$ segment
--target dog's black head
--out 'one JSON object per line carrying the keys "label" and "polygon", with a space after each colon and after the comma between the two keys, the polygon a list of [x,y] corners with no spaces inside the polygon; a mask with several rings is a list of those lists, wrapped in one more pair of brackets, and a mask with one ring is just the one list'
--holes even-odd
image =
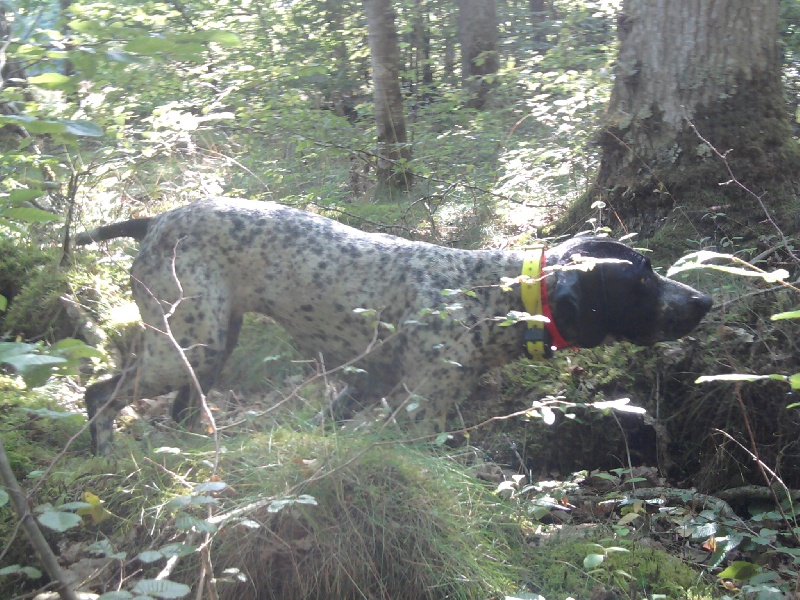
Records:
{"label": "dog's black head", "polygon": [[692,331],[711,307],[710,297],[688,286],[668,279],[655,273],[649,259],[624,244],[604,238],[580,237],[568,241],[552,249],[548,254],[547,265],[553,269],[547,280],[548,297],[556,327],[566,341],[576,346],[585,348],[597,346],[609,338],[628,341],[638,345],[649,345],[659,341],[676,340]]}

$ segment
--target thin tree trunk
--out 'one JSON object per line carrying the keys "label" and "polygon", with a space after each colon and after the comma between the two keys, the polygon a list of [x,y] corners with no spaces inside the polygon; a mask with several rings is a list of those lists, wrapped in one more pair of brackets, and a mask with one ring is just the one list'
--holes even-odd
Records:
{"label": "thin tree trunk", "polygon": [[416,53],[415,60],[417,83],[421,83],[424,87],[433,85],[433,72],[431,62],[431,38],[428,20],[427,7],[423,0],[415,0],[414,7],[415,11],[413,29],[414,46]]}
{"label": "thin tree trunk", "polygon": [[367,18],[368,38],[371,55],[378,148],[377,170],[378,182],[396,187],[407,188],[411,186],[412,175],[408,165],[411,158],[411,149],[407,142],[406,128],[403,113],[403,105],[399,79],[399,69],[400,57],[394,11],[390,0],[363,0]]}
{"label": "thin tree trunk", "polygon": [[496,0],[458,0],[459,38],[462,56],[462,79],[464,87],[472,94],[467,104],[474,108],[482,108],[494,83],[493,75],[499,70],[499,58],[497,49],[498,37],[498,29],[496,9]]}
{"label": "thin tree trunk", "polygon": [[542,26],[542,22],[546,20],[548,17],[544,0],[529,0],[528,4],[528,8],[532,26],[533,28],[533,39],[541,48],[542,54],[546,50],[544,45],[546,40]]}

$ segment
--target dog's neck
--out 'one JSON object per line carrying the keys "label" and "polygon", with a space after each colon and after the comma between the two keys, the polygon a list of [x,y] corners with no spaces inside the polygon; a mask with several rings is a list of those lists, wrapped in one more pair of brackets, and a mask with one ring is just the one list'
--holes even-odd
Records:
{"label": "dog's neck", "polygon": [[[498,280],[484,292],[488,297],[484,302],[492,308],[491,320],[476,325],[480,332],[476,332],[477,342],[482,345],[485,355],[490,361],[489,366],[500,366],[516,358],[527,355],[526,342],[527,325],[525,320],[520,320],[510,325],[500,325],[509,313],[526,313],[518,284],[504,290]],[[511,253],[513,258],[506,263],[503,276],[510,279],[516,279],[521,275],[523,262],[525,257],[523,253]],[[576,346],[574,340],[564,339],[558,331],[557,320],[553,315],[549,344],[554,345],[557,349]],[[542,281],[543,298],[549,298],[554,295],[556,286],[556,276],[548,273]]]}

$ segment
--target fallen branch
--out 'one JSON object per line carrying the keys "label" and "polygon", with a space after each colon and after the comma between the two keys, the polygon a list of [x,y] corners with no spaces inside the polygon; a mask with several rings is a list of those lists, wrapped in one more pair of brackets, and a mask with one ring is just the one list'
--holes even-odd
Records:
{"label": "fallen branch", "polygon": [[30,511],[27,498],[13,473],[2,443],[2,438],[0,438],[0,476],[30,541],[41,559],[46,570],[52,579],[57,582],[57,592],[62,600],[78,600],[77,596],[72,589],[59,565],[55,556]]}

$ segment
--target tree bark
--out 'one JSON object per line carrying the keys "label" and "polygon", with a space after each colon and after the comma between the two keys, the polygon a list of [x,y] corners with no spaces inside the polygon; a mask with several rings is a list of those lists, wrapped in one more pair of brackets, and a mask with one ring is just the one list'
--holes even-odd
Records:
{"label": "tree bark", "polygon": [[528,7],[533,32],[532,36],[533,40],[539,48],[541,53],[546,52],[546,39],[542,24],[548,17],[544,0],[529,0]]}
{"label": "tree bark", "polygon": [[416,83],[428,88],[433,85],[433,71],[431,63],[431,37],[429,23],[428,6],[421,0],[415,0],[414,4],[413,31],[413,45],[415,52],[415,56],[414,65],[416,73]]}
{"label": "tree bark", "polygon": [[618,21],[620,48],[614,84],[606,118],[606,126],[598,138],[603,152],[598,176],[589,194],[575,206],[569,220],[574,222],[585,217],[592,202],[603,199],[629,228],[646,232],[679,204],[699,219],[716,205],[755,213],[754,198],[735,186],[720,186],[731,179],[724,162],[698,137],[699,133],[724,155],[735,176],[757,194],[780,187],[795,176],[799,165],[797,147],[792,143],[787,109],[782,93],[780,53],[778,46],[778,2],[774,0],[625,0]]}
{"label": "tree bark", "polygon": [[399,76],[400,57],[394,11],[390,0],[364,0],[372,65],[375,114],[377,130],[377,175],[379,183],[402,188],[410,188],[412,181],[412,174],[409,167],[411,156],[411,149],[407,142],[407,138]]}
{"label": "tree bark", "polygon": [[458,0],[458,21],[462,60],[462,81],[464,88],[470,92],[471,97],[467,105],[474,108],[482,108],[494,83],[493,75],[499,71],[499,57],[497,49],[498,37],[498,27],[496,9],[496,0]]}

